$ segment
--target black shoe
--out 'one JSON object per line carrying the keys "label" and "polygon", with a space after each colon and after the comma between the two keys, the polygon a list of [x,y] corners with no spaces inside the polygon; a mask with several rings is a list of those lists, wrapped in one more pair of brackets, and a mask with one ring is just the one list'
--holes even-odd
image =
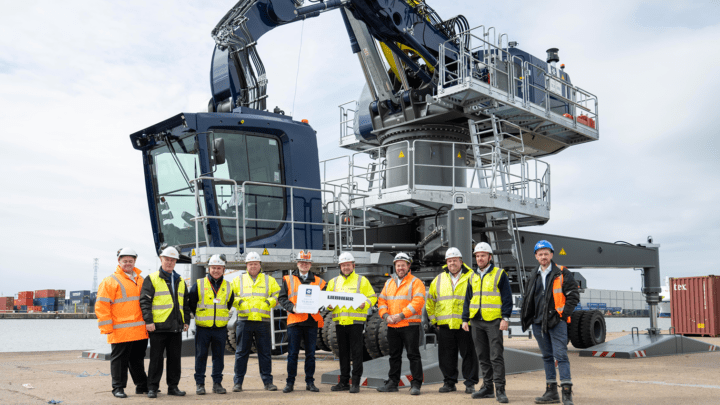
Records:
{"label": "black shoe", "polygon": [[505,393],[505,390],[504,386],[497,386],[496,389],[496,398],[497,402],[502,403],[507,403],[509,402],[508,398]]}
{"label": "black shoe", "polygon": [[277,391],[277,386],[271,383],[267,384],[265,384],[264,389],[268,391]]}
{"label": "black shoe", "polygon": [[151,390],[148,390],[147,395],[148,398],[157,398],[157,391],[153,390],[149,389]]}
{"label": "black shoe", "polygon": [[421,394],[420,389],[420,387],[416,386],[412,386],[410,390],[410,395],[419,395]]}
{"label": "black shoe", "polygon": [[186,392],[179,390],[180,389],[176,386],[172,387],[168,387],[168,395],[177,396],[185,396],[186,394]]}
{"label": "black shoe", "polygon": [[285,393],[289,393],[293,391],[294,390],[294,386],[295,385],[287,383],[282,392]]}
{"label": "black shoe", "polygon": [[206,391],[204,385],[198,384],[197,383],[196,390],[196,395],[205,395],[206,393]]}
{"label": "black shoe", "polygon": [[350,389],[350,385],[348,383],[344,383],[340,382],[339,383],[331,387],[331,391],[343,391],[348,390]]}
{"label": "black shoe", "polygon": [[491,383],[491,385],[486,385],[484,384],[481,388],[481,389],[471,395],[473,399],[486,398],[494,398],[495,396],[494,391],[494,387]]}
{"label": "black shoe", "polygon": [[547,383],[545,393],[540,397],[535,397],[535,404],[547,404],[560,403],[560,398],[557,391],[557,383]]}
{"label": "black shoe", "polygon": [[351,393],[359,393],[359,384],[357,384],[353,383],[349,391]]}
{"label": "black shoe", "polygon": [[563,384],[562,387],[562,401],[563,405],[574,405],[574,403],[572,399],[572,385],[568,384]]}
{"label": "black shoe", "polygon": [[119,398],[127,398],[127,396],[124,392],[124,389],[122,388],[116,388],[118,389],[114,389],[113,392],[114,397]]}
{"label": "black shoe", "polygon": [[320,390],[313,384],[315,383],[308,383],[306,386],[306,390],[308,391],[315,392],[319,392]]}
{"label": "black shoe", "polygon": [[464,392],[467,394],[472,394],[476,391],[475,390],[474,386],[467,385]]}
{"label": "black shoe", "polygon": [[440,388],[438,392],[443,393],[452,392],[457,390],[455,384],[449,383],[444,383],[444,385]]}
{"label": "black shoe", "polygon": [[242,392],[242,385],[240,384],[234,384],[233,388],[233,392]]}
{"label": "black shoe", "polygon": [[147,394],[148,390],[148,388],[146,387],[142,387],[142,386],[140,387],[136,387],[135,392],[136,395]]}
{"label": "black shoe", "polygon": [[379,392],[397,392],[399,391],[397,383],[391,380],[386,380],[384,386],[376,389]]}
{"label": "black shoe", "polygon": [[226,394],[227,390],[223,387],[222,387],[221,383],[214,383],[213,386],[213,392],[216,394]]}

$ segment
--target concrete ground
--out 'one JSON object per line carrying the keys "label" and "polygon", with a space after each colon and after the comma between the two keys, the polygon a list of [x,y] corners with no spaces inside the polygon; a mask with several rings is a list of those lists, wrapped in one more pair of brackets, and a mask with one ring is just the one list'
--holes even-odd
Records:
{"label": "concrete ground", "polygon": [[[162,392],[157,399],[149,399],[143,395],[135,395],[132,382],[126,391],[130,396],[126,399],[115,399],[111,394],[109,362],[81,358],[81,351],[57,352],[0,353],[0,404],[46,404],[53,400],[68,404],[144,404],[170,402],[177,403],[219,403],[250,401],[255,404],[364,404],[388,400],[396,404],[423,402],[427,403],[454,402],[494,404],[492,399],[472,400],[469,395],[459,392],[443,394],[437,392],[439,385],[424,385],[420,397],[409,396],[407,388],[397,393],[381,394],[372,389],[364,388],[357,394],[331,392],[328,384],[317,384],[322,392],[311,393],[304,390],[304,378],[301,361],[295,392],[288,394],[264,391],[259,375],[256,357],[251,355],[242,393],[195,395],[194,362],[192,358],[183,358],[180,388],[189,394],[184,397],[170,397],[166,395],[167,387],[163,381],[160,388]],[[619,359],[578,357],[578,350],[569,346],[576,404],[720,404],[720,352],[627,360]],[[541,371],[508,376],[506,391],[511,403],[533,403],[533,399],[544,392],[544,373]],[[319,352],[315,377],[318,382],[322,373],[338,369],[338,363],[330,353]],[[285,386],[286,364],[284,356],[273,359],[273,375],[280,391]],[[504,341],[507,347],[539,352],[534,340],[518,336]],[[232,384],[234,357],[225,356],[224,386],[230,391]],[[704,341],[720,346],[720,338],[698,338]],[[613,333],[608,335],[608,340],[622,336],[627,333]],[[211,383],[206,383],[206,389],[211,389]],[[207,380],[211,381],[207,368]]]}

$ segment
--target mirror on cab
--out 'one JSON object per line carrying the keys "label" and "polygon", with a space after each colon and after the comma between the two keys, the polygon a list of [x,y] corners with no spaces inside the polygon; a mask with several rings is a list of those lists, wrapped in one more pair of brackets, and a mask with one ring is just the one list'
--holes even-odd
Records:
{"label": "mirror on cab", "polygon": [[224,144],[224,138],[215,138],[213,144],[213,154],[215,161],[215,165],[220,165],[224,164],[226,160]]}

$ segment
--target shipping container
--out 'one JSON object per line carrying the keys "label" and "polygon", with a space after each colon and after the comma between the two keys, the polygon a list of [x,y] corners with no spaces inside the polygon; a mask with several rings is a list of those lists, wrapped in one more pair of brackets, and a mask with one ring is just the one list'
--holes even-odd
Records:
{"label": "shipping container", "polygon": [[72,299],[80,297],[81,298],[88,297],[89,299],[91,292],[90,290],[81,290],[79,291],[71,291],[70,294],[70,298]]}
{"label": "shipping container", "polygon": [[34,292],[32,291],[25,291],[23,292],[19,292],[18,295],[18,299],[33,299],[34,297]]}
{"label": "shipping container", "polygon": [[720,336],[720,276],[709,275],[711,276],[676,278],[670,278],[669,283],[671,310],[671,323],[676,333],[685,335]]}
{"label": "shipping container", "polygon": [[19,306],[32,306],[34,305],[33,300],[34,302],[33,298],[22,298],[24,299],[19,299],[18,302]]}
{"label": "shipping container", "polygon": [[56,298],[60,300],[64,300],[66,297],[66,290],[55,290],[55,298]]}
{"label": "shipping container", "polygon": [[598,305],[600,309],[605,309],[607,308],[607,304],[605,303],[599,303]]}
{"label": "shipping container", "polygon": [[34,298],[42,298],[55,297],[55,290],[51,290],[47,289],[48,290],[39,290],[35,291],[35,295]]}

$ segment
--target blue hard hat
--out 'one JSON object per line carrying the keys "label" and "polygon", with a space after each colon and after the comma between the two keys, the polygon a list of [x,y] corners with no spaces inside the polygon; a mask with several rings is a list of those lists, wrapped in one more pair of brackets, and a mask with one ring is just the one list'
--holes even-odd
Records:
{"label": "blue hard hat", "polygon": [[540,249],[544,249],[545,248],[550,249],[554,254],[554,250],[552,244],[546,240],[542,240],[538,242],[537,242],[534,248],[534,252],[536,252]]}

